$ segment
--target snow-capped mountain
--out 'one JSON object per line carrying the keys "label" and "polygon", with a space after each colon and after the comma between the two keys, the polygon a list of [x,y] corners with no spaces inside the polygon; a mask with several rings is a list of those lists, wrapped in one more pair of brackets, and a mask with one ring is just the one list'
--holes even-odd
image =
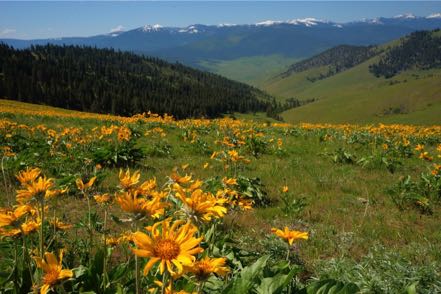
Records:
{"label": "snow-capped mountain", "polygon": [[405,13],[389,18],[380,17],[345,23],[339,23],[310,17],[287,20],[265,20],[252,24],[227,24],[211,25],[195,24],[184,27],[169,27],[158,24],[145,25],[131,30],[123,30],[122,26],[113,29],[110,33],[91,37],[87,37],[35,40],[20,40],[6,39],[0,40],[18,48],[47,43],[107,47],[150,55],[194,65],[200,64],[201,60],[227,60],[250,56],[257,56],[277,54],[292,57],[308,57],[326,49],[342,44],[353,45],[367,45],[384,43],[410,33],[416,30],[431,30],[441,27],[441,13],[437,12],[421,17],[409,13]]}
{"label": "snow-capped mountain", "polygon": [[305,18],[301,19],[295,19],[284,21],[268,20],[256,23],[255,26],[271,26],[283,24],[296,25],[303,25],[308,27],[315,26],[319,24],[328,24],[332,22],[330,22],[321,20],[314,18]]}

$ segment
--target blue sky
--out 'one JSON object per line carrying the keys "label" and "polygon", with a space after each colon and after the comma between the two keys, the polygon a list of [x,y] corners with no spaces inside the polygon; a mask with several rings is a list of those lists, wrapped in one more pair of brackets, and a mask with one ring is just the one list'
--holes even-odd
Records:
{"label": "blue sky", "polygon": [[297,18],[312,17],[339,22],[344,22],[382,16],[389,17],[405,13],[412,13],[419,16],[426,16],[433,13],[441,13],[441,1],[331,1],[245,1],[196,1],[188,2],[184,1],[114,2],[69,2],[65,1],[57,2],[6,2],[0,1],[0,38],[16,38],[23,39],[46,38],[53,38],[65,36],[88,36],[107,33],[114,29],[128,30],[148,24],[160,24],[164,26],[185,26],[196,23],[209,24],[234,23],[235,24],[254,23],[265,20],[285,20]]}

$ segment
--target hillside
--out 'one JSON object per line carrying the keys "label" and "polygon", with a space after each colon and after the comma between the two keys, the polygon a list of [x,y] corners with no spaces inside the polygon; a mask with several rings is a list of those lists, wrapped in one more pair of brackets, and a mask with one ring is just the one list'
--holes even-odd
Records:
{"label": "hillside", "polygon": [[126,115],[149,111],[172,114],[178,118],[207,116],[213,117],[230,112],[242,112],[266,110],[269,96],[257,89],[213,74],[197,70],[178,64],[171,64],[155,58],[142,57],[131,53],[123,53],[112,50],[87,47],[46,45],[47,46],[34,46],[28,49],[16,50],[9,46],[0,44],[0,97],[22,101],[43,104],[75,110]]}
{"label": "hillside", "polygon": [[293,74],[304,72],[312,68],[323,67],[321,66],[328,67],[325,75],[317,77],[317,79],[323,79],[355,66],[367,60],[378,53],[375,46],[359,46],[341,45],[327,50],[322,53],[296,63],[289,67],[287,71],[282,73],[280,77],[287,77]]}
{"label": "hillside", "polygon": [[[431,38],[417,38],[419,43],[415,44],[415,35],[422,33],[415,33],[409,37],[394,41],[378,47],[378,53],[364,62],[332,75],[328,75],[330,66],[317,62],[309,62],[310,67],[303,67],[302,71],[275,77],[267,82],[264,86],[265,90],[283,100],[293,97],[300,100],[306,100],[315,99],[315,102],[283,112],[282,117],[289,122],[310,122],[359,123],[386,122],[394,123],[441,124],[441,69],[432,61],[433,66],[421,65],[419,60],[406,55],[407,60],[415,60],[404,69],[398,70],[392,78],[376,77],[371,71],[376,65],[390,66],[394,64],[384,61],[392,54],[399,55],[398,50],[407,52],[409,46],[418,46],[421,50],[414,51],[417,56],[433,56],[432,52],[437,52],[433,48]],[[425,32],[435,39],[439,39],[439,32]],[[322,56],[318,55],[318,61]]]}

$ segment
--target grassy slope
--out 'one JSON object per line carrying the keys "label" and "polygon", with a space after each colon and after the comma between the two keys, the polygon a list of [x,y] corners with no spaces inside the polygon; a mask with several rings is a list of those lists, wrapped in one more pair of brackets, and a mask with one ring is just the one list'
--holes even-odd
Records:
{"label": "grassy slope", "polygon": [[261,85],[265,79],[278,73],[286,70],[289,65],[297,61],[297,59],[286,57],[279,55],[271,55],[267,56],[257,56],[245,57],[232,60],[209,60],[201,61],[200,65],[210,71],[221,75],[231,79],[257,86]]}
{"label": "grassy slope", "polygon": [[[406,71],[390,79],[377,78],[370,73],[368,69],[369,64],[377,62],[380,57],[375,57],[351,69],[325,79],[314,82],[307,81],[307,77],[315,77],[327,71],[326,67],[314,68],[285,78],[275,77],[262,84],[262,88],[282,101],[287,98],[294,97],[301,100],[315,98],[320,100],[302,107],[285,111],[281,116],[288,122],[294,123],[301,122],[357,123],[375,123],[379,122],[417,124],[441,124],[441,70],[431,70],[427,71],[415,70]],[[395,40],[379,47],[385,49],[399,44],[402,40]],[[391,111],[395,109],[397,113]],[[391,80],[394,84],[390,84]]]}
{"label": "grassy slope", "polygon": [[288,98],[302,98],[297,95],[312,86],[314,84],[306,78],[313,78],[318,76],[327,72],[327,67],[318,67],[320,68],[315,68],[299,73],[290,76],[286,78],[282,78],[278,75],[271,78],[263,82],[261,86],[264,90],[278,98],[282,101]]}
{"label": "grassy slope", "polygon": [[[281,115],[289,122],[307,121],[312,122],[349,122],[356,123],[383,122],[394,122],[428,124],[437,124],[441,123],[441,87],[440,81],[441,77],[441,70],[421,71],[409,71],[401,74],[389,80],[375,77],[369,73],[368,66],[371,61],[365,63],[332,77],[312,84],[301,91],[295,96],[302,99],[315,98],[319,101],[300,108],[288,110]],[[400,114],[385,115],[390,108],[395,109],[401,109]],[[399,81],[391,86],[390,81]]]}

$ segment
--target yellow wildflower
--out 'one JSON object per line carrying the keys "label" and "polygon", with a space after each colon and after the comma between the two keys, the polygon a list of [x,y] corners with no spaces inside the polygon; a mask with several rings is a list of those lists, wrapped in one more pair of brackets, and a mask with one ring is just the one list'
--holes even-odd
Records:
{"label": "yellow wildflower", "polygon": [[93,185],[96,180],[96,178],[94,175],[86,184],[84,183],[83,183],[82,179],[76,179],[76,183],[78,190],[84,191],[88,189]]}
{"label": "yellow wildflower", "polygon": [[54,286],[65,279],[73,277],[73,272],[68,269],[62,269],[62,265],[63,251],[61,250],[59,255],[59,259],[57,260],[56,256],[52,253],[47,252],[44,254],[45,258],[43,259],[39,257],[34,257],[38,268],[40,268],[43,270],[44,274],[42,281],[42,285],[40,290],[40,294],[45,294]]}
{"label": "yellow wildflower", "polygon": [[208,279],[212,273],[221,276],[225,276],[229,271],[228,267],[225,266],[226,262],[226,258],[222,257],[223,258],[212,258],[206,257],[196,262],[190,267],[189,271],[195,274],[196,278],[200,281],[204,281]]}
{"label": "yellow wildflower", "polygon": [[139,170],[134,172],[131,176],[130,171],[128,168],[124,174],[122,170],[120,170],[119,175],[120,186],[124,189],[127,190],[129,190],[135,186],[139,182],[140,174]]}
{"label": "yellow wildflower", "polygon": [[307,232],[295,231],[296,230],[291,231],[285,226],[284,230],[276,229],[277,228],[272,228],[271,231],[279,237],[283,239],[288,242],[289,245],[292,245],[294,241],[301,239],[303,239],[307,240],[308,238],[308,234]]}
{"label": "yellow wildflower", "polygon": [[183,266],[190,266],[195,260],[195,255],[204,251],[199,245],[203,238],[195,238],[194,236],[197,231],[195,226],[188,222],[184,224],[184,221],[175,221],[172,225],[169,219],[154,224],[150,231],[150,236],[140,231],[133,233],[133,241],[137,247],[131,250],[138,256],[150,259],[144,267],[144,275],[147,275],[153,265],[159,262],[160,273],[163,274],[166,269],[170,274],[183,273]]}

